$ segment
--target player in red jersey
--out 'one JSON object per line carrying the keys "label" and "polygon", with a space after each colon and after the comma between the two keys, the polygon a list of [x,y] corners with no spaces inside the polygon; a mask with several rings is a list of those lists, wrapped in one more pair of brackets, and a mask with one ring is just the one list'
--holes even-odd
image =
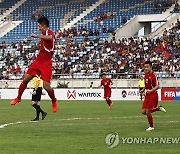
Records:
{"label": "player in red jersey", "polygon": [[105,87],[104,88],[104,98],[105,98],[107,103],[110,109],[111,108],[112,108],[113,103],[112,102],[110,99],[111,95],[111,86],[113,83],[111,79],[106,77],[106,75],[104,72],[102,75],[101,86]]}
{"label": "player in red jersey", "polygon": [[49,22],[47,18],[46,17],[42,17],[38,19],[38,25],[39,29],[42,33],[42,35],[31,34],[31,37],[37,38],[41,39],[39,44],[39,48],[40,52],[36,59],[35,60],[30,66],[28,70],[24,76],[22,83],[20,84],[17,98],[16,98],[10,102],[11,105],[15,105],[16,103],[21,102],[21,97],[29,82],[31,80],[37,75],[40,76],[43,81],[43,86],[44,88],[47,92],[52,101],[52,111],[55,112],[58,110],[58,103],[56,98],[55,97],[53,88],[51,88],[50,83],[50,81],[52,77],[52,59],[53,53],[55,46],[55,36],[53,32],[49,29]]}
{"label": "player in red jersey", "polygon": [[146,61],[145,64],[144,68],[145,74],[144,78],[145,84],[145,88],[139,92],[143,93],[146,89],[146,94],[145,99],[142,106],[142,114],[146,115],[150,126],[146,131],[149,131],[154,130],[153,121],[152,113],[158,111],[166,112],[166,110],[161,106],[158,107],[158,95],[157,90],[160,88],[158,80],[156,74],[153,72],[152,67],[152,63],[150,61]]}

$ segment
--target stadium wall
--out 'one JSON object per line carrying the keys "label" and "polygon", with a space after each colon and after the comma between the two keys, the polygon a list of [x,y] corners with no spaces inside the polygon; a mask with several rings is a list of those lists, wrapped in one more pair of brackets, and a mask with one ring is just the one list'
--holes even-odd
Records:
{"label": "stadium wall", "polygon": [[[93,88],[97,88],[100,84],[100,79],[59,79],[55,80],[52,80],[51,85],[53,86],[51,87],[57,88],[57,86],[59,83],[62,84],[67,84],[68,86],[68,88],[89,88],[92,81],[93,83]],[[138,86],[138,80],[140,79],[113,79],[113,84],[112,88],[137,88]],[[178,87],[180,84],[180,78],[161,78],[159,79],[160,83],[160,86],[163,87]],[[0,80],[0,88],[2,88],[3,89],[6,85],[6,81],[8,84],[8,88],[18,88],[21,82],[21,80]],[[32,83],[31,81],[28,85],[28,88],[30,88],[32,87]]]}
{"label": "stadium wall", "polygon": [[[102,89],[55,89],[56,96],[58,100],[103,100],[104,92],[104,90]],[[140,98],[139,89],[135,88],[137,89],[112,89],[112,100],[140,100]],[[168,101],[180,101],[180,88],[163,88],[158,90],[159,100]],[[0,99],[12,99],[16,97],[17,96],[18,90],[16,89],[0,89]],[[22,98],[25,99],[31,99],[32,95],[32,89],[26,89],[24,93]],[[45,100],[49,100],[49,98],[47,94],[44,96],[42,96],[42,99]]]}
{"label": "stadium wall", "polygon": [[[104,90],[102,89],[55,89],[55,93],[58,100],[104,100]],[[112,89],[112,94],[111,96],[112,100],[140,100],[139,89]],[[3,99],[12,99],[16,97],[17,97],[18,90],[16,89],[0,89],[0,98]],[[31,99],[32,95],[33,94],[31,94],[33,90],[31,89],[26,89],[22,97],[24,99]],[[41,97],[44,100],[49,100],[49,96],[47,94]],[[161,90],[158,91],[159,96],[159,100],[161,100]]]}

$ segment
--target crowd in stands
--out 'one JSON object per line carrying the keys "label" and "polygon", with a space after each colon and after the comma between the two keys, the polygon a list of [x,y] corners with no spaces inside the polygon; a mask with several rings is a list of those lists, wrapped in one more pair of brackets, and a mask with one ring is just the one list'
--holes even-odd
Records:
{"label": "crowd in stands", "polygon": [[[54,74],[69,74],[74,75],[78,73],[86,75],[90,75],[94,73],[99,73],[106,72],[114,74],[117,73],[128,74],[143,73],[143,63],[147,60],[153,61],[153,67],[156,72],[162,72],[167,73],[172,77],[174,72],[180,72],[180,22],[178,19],[177,22],[172,25],[170,29],[165,29],[162,35],[155,39],[141,38],[125,38],[121,40],[101,41],[97,41],[91,40],[87,37],[81,42],[77,42],[73,39],[71,39],[64,44],[61,44],[57,42],[56,49],[53,60]],[[29,44],[26,42],[22,42],[14,43],[7,45],[4,41],[0,45],[0,49],[2,52],[0,59],[5,65],[0,64],[3,67],[0,67],[0,79],[8,79],[12,76],[16,76],[20,74],[24,74],[28,67],[36,57],[38,53],[38,44]],[[115,75],[113,77],[121,77]],[[83,35],[83,30],[80,35]],[[72,61],[73,58],[76,61]],[[11,48],[11,52],[9,51]]]}
{"label": "crowd in stands", "polygon": [[109,13],[104,13],[100,15],[95,17],[94,20],[94,21],[99,22],[100,22],[106,19],[112,19],[114,17],[114,13],[112,12],[107,12]]}
{"label": "crowd in stands", "polygon": [[177,23],[173,24],[169,30],[165,29],[163,35],[155,39],[134,39],[132,38],[115,41],[105,41],[101,44],[96,45],[93,41],[88,40],[84,40],[80,45],[75,42],[71,42],[71,45],[66,48],[64,52],[69,51],[69,58],[72,56],[77,56],[80,51],[85,51],[87,46],[94,46],[81,60],[77,62],[72,66],[68,66],[66,59],[61,67],[63,69],[56,68],[59,74],[68,74],[79,73],[83,72],[84,74],[99,73],[103,72],[116,73],[139,73],[143,71],[143,64],[145,60],[150,60],[154,62],[154,70],[158,72],[166,72],[173,75],[173,72],[180,72],[180,57],[179,59],[180,53],[180,23],[177,19]]}
{"label": "crowd in stands", "polygon": [[78,30],[75,28],[70,28],[72,29],[68,28],[67,31],[65,28],[62,32],[62,30],[59,30],[55,32],[56,38],[72,38],[77,36],[77,37],[81,36],[85,37],[92,36],[99,36],[99,32],[98,30],[94,30],[94,31],[90,29],[89,30],[85,27],[82,27],[82,28]]}
{"label": "crowd in stands", "polygon": [[154,6],[154,12],[161,11],[165,12],[167,8],[171,7],[174,3],[175,4],[175,8],[174,9],[176,8],[176,10],[178,6],[176,5],[178,5],[178,1],[176,0],[167,0],[169,1],[164,1],[155,3]]}
{"label": "crowd in stands", "polygon": [[[82,27],[82,28],[78,30],[78,29],[74,27],[75,28],[70,28],[62,30],[58,30],[55,32],[56,38],[71,38],[83,36],[83,37],[87,37],[92,36],[99,37],[100,33],[99,30],[95,29],[96,30],[89,29],[88,30],[86,26]],[[114,30],[111,26],[108,30],[105,26],[102,26],[102,32],[105,33],[113,33],[114,31]]]}

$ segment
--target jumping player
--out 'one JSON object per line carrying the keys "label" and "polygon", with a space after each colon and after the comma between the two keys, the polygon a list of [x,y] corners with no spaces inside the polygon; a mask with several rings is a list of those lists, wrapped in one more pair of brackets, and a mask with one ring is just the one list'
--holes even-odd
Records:
{"label": "jumping player", "polygon": [[158,107],[158,95],[157,91],[159,88],[160,87],[159,84],[156,74],[153,72],[152,67],[152,63],[150,61],[146,61],[145,64],[144,68],[145,74],[144,81],[145,79],[145,88],[140,92],[143,93],[146,89],[146,94],[145,99],[142,106],[142,114],[146,115],[150,126],[146,131],[150,131],[154,130],[153,120],[152,113],[158,111],[166,112],[166,110],[161,106]]}
{"label": "jumping player", "polygon": [[105,87],[104,88],[104,98],[105,98],[108,105],[111,110],[113,104],[111,100],[110,101],[111,93],[111,86],[113,83],[111,79],[106,77],[106,75],[104,72],[102,75],[101,86]]}
{"label": "jumping player", "polygon": [[31,65],[28,70],[24,76],[22,83],[20,84],[17,98],[16,98],[9,103],[12,105],[14,105],[21,101],[21,97],[29,82],[29,81],[33,79],[33,77],[37,75],[40,76],[43,81],[43,86],[44,88],[47,92],[52,101],[52,111],[55,112],[58,110],[58,103],[56,98],[55,97],[53,88],[51,88],[50,83],[50,81],[52,77],[52,59],[53,53],[55,46],[55,36],[53,32],[49,29],[49,22],[47,18],[46,17],[42,17],[38,19],[38,25],[39,29],[42,33],[42,35],[31,34],[31,37],[37,38],[41,39],[39,44],[39,48],[40,52],[39,54],[35,60]]}
{"label": "jumping player", "polygon": [[34,109],[35,107],[36,113],[36,117],[31,121],[39,121],[39,116],[41,112],[42,115],[42,120],[44,120],[47,114],[47,113],[42,110],[40,106],[41,96],[43,94],[42,90],[43,82],[42,78],[41,80],[40,77],[37,76],[33,78],[33,87],[32,100],[31,104]]}

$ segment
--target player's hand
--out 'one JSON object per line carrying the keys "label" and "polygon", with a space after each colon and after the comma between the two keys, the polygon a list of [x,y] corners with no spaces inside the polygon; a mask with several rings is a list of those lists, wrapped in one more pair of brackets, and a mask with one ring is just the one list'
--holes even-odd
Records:
{"label": "player's hand", "polygon": [[38,35],[33,33],[32,32],[31,37],[38,38]]}
{"label": "player's hand", "polygon": [[150,94],[152,91],[148,89],[146,91],[147,94]]}
{"label": "player's hand", "polygon": [[32,95],[36,95],[36,91],[33,91]]}

